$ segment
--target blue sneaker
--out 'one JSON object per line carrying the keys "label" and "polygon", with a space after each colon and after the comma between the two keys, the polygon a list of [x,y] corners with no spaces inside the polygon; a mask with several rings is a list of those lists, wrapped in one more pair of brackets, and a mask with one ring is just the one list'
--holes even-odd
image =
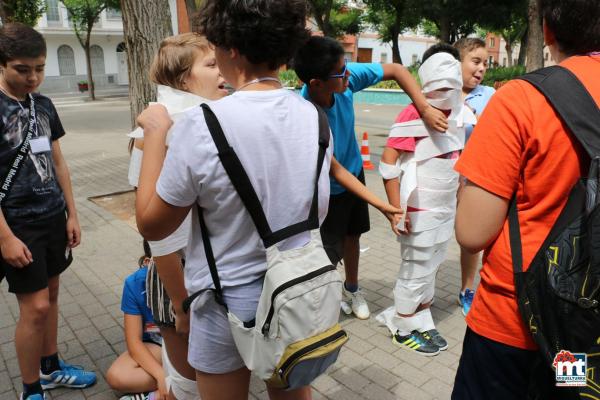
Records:
{"label": "blue sneaker", "polygon": [[32,394],[30,395],[25,398],[23,396],[23,392],[20,396],[20,400],[44,400],[46,399],[45,394]]}
{"label": "blue sneaker", "polygon": [[468,288],[466,288],[464,293],[459,293],[458,303],[461,306],[463,315],[466,317],[471,307],[472,303],[475,293],[475,291]]}
{"label": "blue sneaker", "polygon": [[60,359],[59,364],[61,369],[53,372],[51,374],[47,375],[40,373],[40,381],[43,389],[45,390],[59,387],[78,388],[85,388],[93,385],[96,381],[96,374],[93,372],[86,371],[81,367],[68,364],[61,360]]}

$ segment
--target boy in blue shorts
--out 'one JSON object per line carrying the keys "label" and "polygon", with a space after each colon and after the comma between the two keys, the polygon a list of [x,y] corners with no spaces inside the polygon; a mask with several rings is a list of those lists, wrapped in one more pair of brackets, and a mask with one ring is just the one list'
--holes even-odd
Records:
{"label": "boy in blue shorts", "polygon": [[6,276],[10,292],[16,294],[20,313],[15,334],[15,345],[23,386],[21,399],[40,400],[44,398],[43,390],[61,386],[81,388],[94,384],[97,378],[93,372],[88,372],[59,360],[57,344],[59,276],[72,262],[71,249],[79,245],[81,236],[68,169],[58,141],[65,133],[55,108],[50,99],[35,92],[43,80],[46,55],[46,45],[43,37],[33,29],[23,24],[9,23],[0,28],[0,248],[0,277]]}
{"label": "boy in blue shorts", "polygon": [[[421,92],[418,84],[406,68],[398,64],[358,63],[347,63],[344,57],[344,49],[335,39],[313,36],[297,54],[293,65],[298,76],[305,84],[301,92],[302,96],[316,103],[326,111],[333,136],[334,156],[344,167],[364,183],[364,172],[362,166],[362,159],[357,143],[354,125],[355,119],[353,104],[353,94],[384,80],[394,79],[411,98],[425,121],[431,127],[442,132],[447,129],[447,120],[443,113],[430,106]],[[351,303],[352,312],[360,319],[368,319],[370,311],[358,284],[359,243],[360,235],[370,230],[370,225],[367,204],[345,190],[332,177],[331,182],[331,194],[328,214],[321,228],[322,240],[332,263],[336,264],[343,259],[345,271],[344,295]]]}

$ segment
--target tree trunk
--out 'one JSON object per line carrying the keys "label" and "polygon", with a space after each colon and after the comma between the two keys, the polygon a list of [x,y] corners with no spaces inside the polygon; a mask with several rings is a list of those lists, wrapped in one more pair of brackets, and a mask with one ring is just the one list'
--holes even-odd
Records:
{"label": "tree trunk", "polygon": [[151,101],[156,100],[156,89],[154,84],[149,81],[148,72],[154,57],[158,50],[161,41],[172,34],[171,17],[168,2],[163,0],[121,0],[121,7],[128,65],[129,87],[129,94],[131,110],[131,119],[132,127],[135,126],[135,118],[147,105]]}
{"label": "tree trunk", "polygon": [[392,38],[392,59],[394,63],[403,64],[399,49],[399,33],[395,30],[394,30]]}
{"label": "tree trunk", "polygon": [[512,56],[513,49],[512,42],[508,40],[505,37],[505,49],[507,53],[507,66],[509,67],[513,67],[513,54]]}
{"label": "tree trunk", "polygon": [[525,65],[526,57],[527,43],[528,33],[528,29],[527,27],[520,41],[520,46],[518,58],[518,65],[523,66]]}
{"label": "tree trunk", "polygon": [[544,42],[542,28],[542,18],[540,4],[540,0],[529,0],[528,15],[529,25],[527,43],[527,58],[526,71],[529,72],[543,67],[543,48]]}
{"label": "tree trunk", "polygon": [[84,49],[86,59],[87,73],[88,88],[89,92],[89,96],[92,101],[96,101],[95,94],[95,87],[93,79],[92,67],[91,66],[90,47],[91,27],[93,26],[93,22],[87,25],[90,27],[88,29]]}
{"label": "tree trunk", "polygon": [[451,29],[451,25],[449,17],[447,14],[445,14],[441,16],[440,21],[440,35],[439,40],[442,42],[446,43],[450,43]]}

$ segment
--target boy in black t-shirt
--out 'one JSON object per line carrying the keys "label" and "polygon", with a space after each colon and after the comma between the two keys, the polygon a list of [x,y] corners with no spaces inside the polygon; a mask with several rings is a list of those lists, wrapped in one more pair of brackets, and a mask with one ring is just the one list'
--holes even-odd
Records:
{"label": "boy in black t-shirt", "polygon": [[24,390],[21,399],[40,400],[44,398],[43,390],[61,386],[85,388],[96,381],[96,374],[68,364],[58,358],[57,341],[59,276],[72,262],[71,249],[80,244],[80,228],[74,202],[68,168],[62,154],[58,140],[65,132],[51,100],[34,92],[43,81],[46,55],[46,46],[43,37],[33,29],[21,24],[5,24],[0,30],[0,249],[0,276],[6,276],[10,291],[16,294],[21,314],[16,327],[15,344]]}

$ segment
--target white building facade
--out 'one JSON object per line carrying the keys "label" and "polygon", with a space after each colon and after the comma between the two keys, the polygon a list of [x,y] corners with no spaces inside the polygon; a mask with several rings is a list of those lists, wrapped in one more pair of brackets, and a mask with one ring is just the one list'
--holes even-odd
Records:
{"label": "white building facade", "polygon": [[[359,62],[392,63],[392,48],[391,43],[382,43],[377,33],[368,32],[361,33],[358,39],[358,58]],[[437,42],[436,38],[420,34],[418,33],[409,33],[399,36],[399,47],[402,63],[406,66],[411,66],[421,61],[423,53],[430,47]]]}
{"label": "white building facade", "polygon": [[[77,91],[79,81],[87,81],[87,69],[84,49],[77,40],[67,13],[66,9],[59,0],[46,0],[47,11],[40,19],[36,28],[45,37],[47,45],[46,78],[40,89],[43,92],[70,92]],[[109,88],[128,84],[127,62],[123,37],[123,30],[121,14],[118,10],[106,10],[101,13],[99,20],[92,30],[90,55],[94,82],[97,89]]]}

